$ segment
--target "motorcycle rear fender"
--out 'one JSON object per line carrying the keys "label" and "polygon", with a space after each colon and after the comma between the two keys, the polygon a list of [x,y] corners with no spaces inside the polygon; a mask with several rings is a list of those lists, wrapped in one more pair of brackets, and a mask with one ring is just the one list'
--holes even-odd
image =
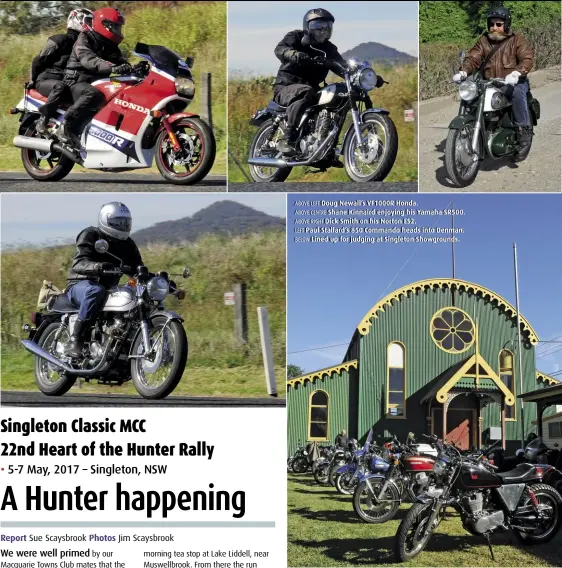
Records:
{"label": "motorcycle rear fender", "polygon": [[250,125],[258,127],[262,126],[267,120],[271,119],[272,115],[270,112],[264,109],[265,110],[258,110],[250,120],[249,123]]}
{"label": "motorcycle rear fender", "polygon": [[24,112],[20,118],[20,124],[18,132],[19,135],[25,135],[27,130],[37,119],[39,113]]}
{"label": "motorcycle rear fender", "polygon": [[33,342],[38,343],[45,329],[51,324],[60,319],[60,315],[48,315],[42,314],[40,325],[36,329],[29,331],[29,339]]}

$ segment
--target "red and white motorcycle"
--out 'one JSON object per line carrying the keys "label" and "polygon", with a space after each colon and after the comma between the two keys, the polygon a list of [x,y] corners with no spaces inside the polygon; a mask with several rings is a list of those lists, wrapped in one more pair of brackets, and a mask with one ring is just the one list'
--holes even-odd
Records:
{"label": "red and white motorcycle", "polygon": [[22,149],[21,156],[24,168],[31,177],[40,181],[57,181],[63,179],[77,163],[86,168],[117,172],[150,167],[154,159],[162,176],[171,183],[182,185],[193,184],[204,178],[211,169],[215,159],[216,145],[212,129],[196,114],[183,112],[194,98],[195,86],[190,68],[193,64],[193,58],[184,59],[167,48],[138,43],[133,54],[146,60],[136,65],[129,76],[105,78],[91,83],[105,95],[106,103],[84,130],[81,138],[82,148],[78,151],[58,142],[57,133],[63,120],[65,108],[58,109],[56,118],[49,123],[50,137],[40,137],[34,128],[39,116],[38,109],[47,99],[34,89],[26,88],[24,97],[15,108],[10,109],[10,114],[21,114],[19,133],[14,139],[13,145]]}

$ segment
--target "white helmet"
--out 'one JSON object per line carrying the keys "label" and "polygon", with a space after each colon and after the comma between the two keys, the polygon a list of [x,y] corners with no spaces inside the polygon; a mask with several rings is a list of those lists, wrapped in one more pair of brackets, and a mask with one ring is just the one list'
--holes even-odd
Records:
{"label": "white helmet", "polygon": [[125,240],[128,238],[132,228],[132,216],[130,211],[126,205],[120,202],[112,202],[103,205],[100,210],[98,218],[98,227],[101,232],[108,236],[121,240]]}
{"label": "white helmet", "polygon": [[79,32],[86,31],[91,29],[93,22],[93,12],[85,8],[78,8],[71,11],[68,17],[67,22],[67,29],[72,29]]}

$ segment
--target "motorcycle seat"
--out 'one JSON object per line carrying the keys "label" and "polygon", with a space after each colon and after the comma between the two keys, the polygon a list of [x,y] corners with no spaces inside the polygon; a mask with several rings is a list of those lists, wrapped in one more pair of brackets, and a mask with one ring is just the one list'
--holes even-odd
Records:
{"label": "motorcycle seat", "polygon": [[54,297],[54,300],[50,302],[48,309],[50,312],[69,313],[75,313],[79,311],[79,308],[72,303],[69,299],[67,295],[63,293]]}
{"label": "motorcycle seat", "polygon": [[43,103],[47,102],[47,97],[42,95],[40,92],[35,89],[30,89],[28,92],[30,97]]}
{"label": "motorcycle seat", "polygon": [[278,104],[274,101],[273,100],[268,103],[267,108],[269,111],[280,113],[285,112],[287,107],[284,107]]}
{"label": "motorcycle seat", "polygon": [[500,472],[495,474],[500,477],[505,484],[518,483],[524,482],[530,472],[536,468],[533,464],[523,463],[518,465],[513,469],[506,472]]}

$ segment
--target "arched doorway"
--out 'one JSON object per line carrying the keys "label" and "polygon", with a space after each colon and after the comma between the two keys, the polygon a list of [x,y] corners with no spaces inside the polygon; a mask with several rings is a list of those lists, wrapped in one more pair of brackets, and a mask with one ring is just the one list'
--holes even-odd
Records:
{"label": "arched doorway", "polygon": [[[450,393],[448,399],[445,404],[432,404],[432,434],[436,435],[440,438],[444,438],[446,442],[453,443],[461,450],[466,450],[479,446],[478,424],[480,403],[478,397],[473,393]],[[443,426],[443,417],[444,413],[446,417],[446,430]]]}

